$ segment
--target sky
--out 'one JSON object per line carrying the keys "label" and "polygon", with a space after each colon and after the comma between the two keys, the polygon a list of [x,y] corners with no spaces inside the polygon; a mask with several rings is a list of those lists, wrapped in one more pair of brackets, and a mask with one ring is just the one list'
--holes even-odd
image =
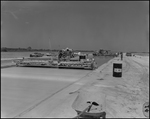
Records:
{"label": "sky", "polygon": [[60,49],[68,47],[73,49],[86,50],[96,50],[103,49],[115,51],[122,51],[149,52],[149,2],[147,1],[142,2],[142,1],[86,1],[10,1],[1,1],[1,47],[21,48],[25,48],[29,47],[41,49]]}

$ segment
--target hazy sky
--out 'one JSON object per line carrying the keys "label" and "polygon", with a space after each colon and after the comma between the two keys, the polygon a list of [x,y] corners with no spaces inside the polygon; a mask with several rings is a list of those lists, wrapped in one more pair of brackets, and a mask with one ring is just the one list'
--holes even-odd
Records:
{"label": "hazy sky", "polygon": [[109,2],[107,1],[60,1],[19,1],[7,2],[2,1],[1,4],[1,47],[22,47],[26,48],[30,46],[33,48],[43,48],[45,49],[50,48],[54,49],[63,48],[67,47],[75,49],[84,49],[94,50],[103,49],[109,49],[115,51],[149,51],[149,2],[147,1],[142,2],[136,1],[135,2],[129,1],[128,2],[122,1]]}

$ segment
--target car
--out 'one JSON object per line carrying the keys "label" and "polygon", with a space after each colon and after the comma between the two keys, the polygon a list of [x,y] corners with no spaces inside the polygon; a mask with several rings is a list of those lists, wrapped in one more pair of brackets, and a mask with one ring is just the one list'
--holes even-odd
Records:
{"label": "car", "polygon": [[34,53],[29,55],[31,56],[29,57],[41,57],[45,55],[41,53]]}
{"label": "car", "polygon": [[51,56],[51,54],[49,53],[44,54],[47,56]]}
{"label": "car", "polygon": [[130,52],[126,53],[126,56],[132,56],[132,53],[128,53]]}

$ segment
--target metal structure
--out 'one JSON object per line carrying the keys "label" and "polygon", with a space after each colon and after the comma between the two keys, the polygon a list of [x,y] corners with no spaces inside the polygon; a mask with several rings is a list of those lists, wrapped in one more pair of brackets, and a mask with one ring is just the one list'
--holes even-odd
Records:
{"label": "metal structure", "polygon": [[24,58],[20,60],[15,60],[16,66],[28,66],[32,67],[30,66],[46,67],[51,67],[55,68],[53,67],[60,68],[71,68],[88,69],[92,70],[95,69],[97,67],[94,58],[90,57],[86,54],[76,53],[73,52],[72,49],[67,48],[62,50],[61,50],[55,58],[53,57],[36,57]]}
{"label": "metal structure", "polygon": [[34,53],[29,55],[31,56],[29,57],[41,57],[45,55],[41,53]]}
{"label": "metal structure", "polygon": [[14,60],[14,61],[16,64],[16,66],[25,66],[32,67],[30,66],[35,67],[57,67],[58,62],[54,60],[51,58],[45,57],[47,58],[43,57],[40,57],[36,58],[24,58],[20,60]]}
{"label": "metal structure", "polygon": [[106,112],[102,112],[96,113],[90,112],[92,106],[94,105],[95,106],[99,106],[99,104],[95,102],[88,101],[87,103],[91,104],[90,105],[82,111],[76,110],[77,114],[77,116],[72,119],[86,118],[92,118],[90,119],[96,118],[100,118],[98,119],[103,118],[104,119],[106,116]]}
{"label": "metal structure", "polygon": [[59,61],[58,67],[61,68],[76,68],[87,69],[91,69],[91,70],[96,68],[96,63],[93,57],[88,57],[91,55],[85,54],[81,54],[80,52],[78,53],[73,52],[73,50],[68,48],[65,49],[60,51],[58,55],[58,63]]}

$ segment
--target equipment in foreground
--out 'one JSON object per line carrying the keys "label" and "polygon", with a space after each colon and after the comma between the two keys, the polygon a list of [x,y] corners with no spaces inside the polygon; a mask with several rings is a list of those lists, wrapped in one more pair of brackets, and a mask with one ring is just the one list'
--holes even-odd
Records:
{"label": "equipment in foreground", "polygon": [[105,118],[106,114],[106,112],[95,113],[91,113],[90,111],[92,106],[94,105],[95,106],[99,106],[99,104],[95,102],[88,101],[86,102],[90,104],[90,105],[82,111],[80,111],[76,110],[76,111],[78,115],[75,117],[74,118],[74,119],[77,118],[77,119],[80,118],[92,118],[90,119],[95,118],[102,118],[100,117]]}
{"label": "equipment in foreground", "polygon": [[94,86],[86,86],[88,87],[83,87],[76,91],[76,93],[78,93],[77,97],[76,98],[72,104],[72,108],[77,112],[77,116],[74,118],[98,118],[102,117],[100,118],[105,118],[106,114],[106,94],[103,93],[103,87],[98,87],[98,88]]}
{"label": "equipment in foreground", "polygon": [[113,77],[117,77],[121,78],[122,76],[122,61],[116,61],[118,62],[114,62],[113,65]]}
{"label": "equipment in foreground", "polygon": [[142,111],[143,111],[144,116],[149,118],[149,102],[145,102],[143,105]]}

